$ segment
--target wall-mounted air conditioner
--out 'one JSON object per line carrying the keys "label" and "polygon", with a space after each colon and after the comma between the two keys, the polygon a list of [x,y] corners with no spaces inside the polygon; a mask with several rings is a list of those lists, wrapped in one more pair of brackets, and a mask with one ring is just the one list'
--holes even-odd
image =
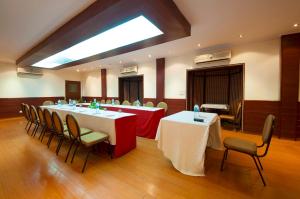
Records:
{"label": "wall-mounted air conditioner", "polygon": [[43,75],[43,73],[41,69],[32,67],[17,67],[17,74],[20,75]]}
{"label": "wall-mounted air conditioner", "polygon": [[226,60],[231,58],[231,52],[230,50],[227,50],[223,51],[215,52],[213,53],[203,54],[196,57],[195,56],[194,62],[195,64],[207,62],[222,60]]}
{"label": "wall-mounted air conditioner", "polygon": [[136,73],[138,72],[138,66],[136,65],[134,66],[130,66],[122,68],[120,71],[121,74]]}

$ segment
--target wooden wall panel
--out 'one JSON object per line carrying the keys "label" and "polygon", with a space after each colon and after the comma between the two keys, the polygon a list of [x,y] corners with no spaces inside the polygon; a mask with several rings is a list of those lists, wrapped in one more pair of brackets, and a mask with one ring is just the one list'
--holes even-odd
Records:
{"label": "wooden wall panel", "polygon": [[164,97],[165,87],[165,58],[158,58],[160,59],[156,59],[156,99],[159,101],[163,101]]}
{"label": "wooden wall panel", "polygon": [[279,122],[279,108],[280,102],[278,101],[269,101],[249,100],[245,100],[244,103],[244,112],[243,119],[244,131],[247,132],[247,131],[257,133],[261,133],[264,123],[265,117],[269,114],[274,114],[276,118],[276,126],[275,133],[273,134],[278,134],[279,130],[280,123]]}
{"label": "wooden wall panel", "polygon": [[22,114],[18,112],[21,110],[21,106],[20,108],[21,103],[25,103],[31,105],[38,106],[42,105],[43,102],[47,100],[52,100],[50,101],[56,102],[60,99],[64,99],[64,97],[63,96],[59,96],[57,97],[41,97],[21,98],[0,98],[0,118],[6,118],[13,117],[17,117],[22,115]]}
{"label": "wooden wall panel", "polygon": [[102,97],[105,98],[107,97],[107,77],[106,79],[107,74],[107,70],[105,69],[101,69],[101,87]]}
{"label": "wooden wall panel", "polygon": [[165,101],[168,105],[168,108],[167,115],[170,115],[181,111],[186,110],[186,99],[164,99],[164,103]]}
{"label": "wooden wall panel", "polygon": [[283,136],[290,137],[292,136],[296,138],[297,136],[298,101],[299,79],[300,52],[300,33],[297,34],[285,35],[281,37],[281,92],[280,115],[280,125],[281,123],[280,134]]}

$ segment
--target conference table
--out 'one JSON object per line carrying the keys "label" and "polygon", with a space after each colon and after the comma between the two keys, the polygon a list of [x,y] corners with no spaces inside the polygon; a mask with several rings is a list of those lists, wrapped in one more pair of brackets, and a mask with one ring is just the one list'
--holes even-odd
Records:
{"label": "conference table", "polygon": [[182,111],[166,117],[162,118],[159,125],[156,137],[158,143],[158,147],[163,153],[165,157],[169,159],[177,170],[184,174],[192,176],[205,176],[205,170],[204,166],[205,158],[205,153],[206,147],[210,147],[214,149],[221,150],[223,149],[221,138],[221,133],[220,120],[217,114],[213,113],[199,112],[196,118],[201,118],[203,122],[194,121],[194,112],[190,111]]}
{"label": "conference table", "polygon": [[[136,121],[137,126],[136,129],[136,135],[140,137],[150,138],[151,139],[155,139],[158,126],[161,119],[162,118],[163,118],[165,113],[163,108],[152,107],[138,106],[120,105],[104,104],[100,104],[100,106],[105,108],[108,110],[135,114],[137,116]],[[85,106],[89,106],[91,104],[89,103],[82,103],[81,105]]]}
{"label": "conference table", "polygon": [[113,157],[118,157],[122,156],[136,147],[136,126],[137,116],[134,114],[122,112],[118,112],[106,110],[98,110],[92,109],[85,107],[78,107],[67,105],[50,105],[48,106],[41,106],[42,109],[47,108],[50,112],[55,111],[60,115],[63,120],[65,120],[67,114],[72,114],[76,118],[78,122],[80,127],[88,128],[94,131],[100,131],[109,135],[109,140],[114,149]]}

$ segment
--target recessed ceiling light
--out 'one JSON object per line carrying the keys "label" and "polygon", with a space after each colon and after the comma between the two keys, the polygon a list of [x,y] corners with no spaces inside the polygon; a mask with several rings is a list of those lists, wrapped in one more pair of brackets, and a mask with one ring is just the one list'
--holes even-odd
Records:
{"label": "recessed ceiling light", "polygon": [[151,58],[153,56],[150,54],[148,54],[148,57]]}
{"label": "recessed ceiling light", "polygon": [[122,61],[120,59],[119,63],[122,64]]}
{"label": "recessed ceiling light", "polygon": [[238,36],[241,38],[243,38],[243,35],[241,34]]}
{"label": "recessed ceiling light", "polygon": [[196,45],[199,47],[201,47],[201,44],[199,43]]}
{"label": "recessed ceiling light", "polygon": [[155,25],[142,15],[133,19],[97,35],[79,43],[67,49],[55,54],[36,63],[31,66],[47,68],[51,68],[82,59],[101,53],[144,40],[163,34],[163,32],[158,28]]}
{"label": "recessed ceiling light", "polygon": [[292,26],[297,27],[300,25],[297,23],[296,23]]}
{"label": "recessed ceiling light", "polygon": [[80,72],[80,70],[78,69],[75,71]]}

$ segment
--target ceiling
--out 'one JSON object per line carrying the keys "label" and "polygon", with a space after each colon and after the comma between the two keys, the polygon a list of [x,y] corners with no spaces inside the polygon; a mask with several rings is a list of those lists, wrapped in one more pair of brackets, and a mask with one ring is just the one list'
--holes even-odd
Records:
{"label": "ceiling", "polygon": [[[89,70],[98,67],[109,67],[119,65],[149,61],[159,57],[165,57],[176,56],[188,52],[219,45],[235,45],[274,38],[279,38],[280,35],[295,32],[300,32],[300,24],[296,28],[292,25],[300,22],[300,1],[298,0],[236,0],[173,0],[192,26],[192,35],[189,37],[169,42],[155,46],[108,58],[70,68],[71,69]],[[53,0],[49,1],[31,0],[22,1],[14,0],[0,0],[0,61],[5,62],[14,62],[17,58],[54,31],[93,2],[95,0]],[[239,38],[241,34],[244,38]]]}

